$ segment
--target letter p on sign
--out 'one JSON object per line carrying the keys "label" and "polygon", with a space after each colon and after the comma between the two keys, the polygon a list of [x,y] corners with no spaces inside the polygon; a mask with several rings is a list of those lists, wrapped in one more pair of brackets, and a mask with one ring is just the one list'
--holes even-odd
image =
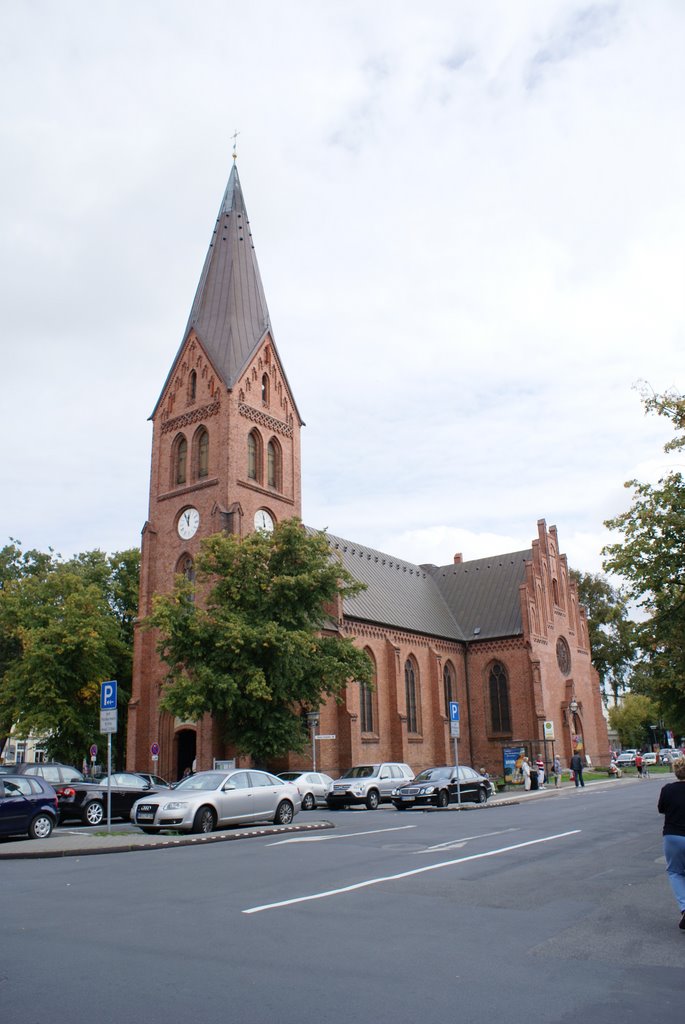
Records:
{"label": "letter p on sign", "polygon": [[101,710],[109,710],[117,708],[117,681],[112,680],[101,683],[101,695],[100,706]]}

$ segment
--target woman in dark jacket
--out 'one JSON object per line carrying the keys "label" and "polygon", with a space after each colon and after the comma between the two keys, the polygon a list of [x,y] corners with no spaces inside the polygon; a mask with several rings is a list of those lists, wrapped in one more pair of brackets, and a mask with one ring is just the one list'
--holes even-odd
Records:
{"label": "woman in dark jacket", "polygon": [[673,768],[677,781],[664,786],[661,791],[658,803],[658,811],[665,816],[663,831],[663,843],[669,880],[681,912],[679,928],[685,932],[685,757],[679,757],[673,763]]}

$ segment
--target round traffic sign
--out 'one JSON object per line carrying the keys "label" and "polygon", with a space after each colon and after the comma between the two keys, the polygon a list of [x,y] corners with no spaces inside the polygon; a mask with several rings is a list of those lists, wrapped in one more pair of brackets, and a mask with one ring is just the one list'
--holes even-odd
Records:
{"label": "round traffic sign", "polygon": [[150,749],[151,751],[152,756],[154,757],[158,756],[160,751],[159,744],[155,742],[153,742]]}
{"label": "round traffic sign", "polygon": [[90,755],[93,759],[97,756],[98,748],[96,744],[92,744],[90,748]]}

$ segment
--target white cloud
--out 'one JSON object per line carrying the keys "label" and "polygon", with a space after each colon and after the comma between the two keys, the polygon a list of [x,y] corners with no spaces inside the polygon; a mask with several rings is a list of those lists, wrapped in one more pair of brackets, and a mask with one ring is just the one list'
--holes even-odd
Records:
{"label": "white cloud", "polygon": [[681,46],[685,13],[678,2],[509,2],[415,5],[408,1],[324,5],[307,0],[231,5],[205,0],[200,18],[180,1],[90,4],[77,0],[68,5],[6,5],[0,13],[0,86],[12,99],[0,125],[3,150],[0,197],[4,361],[3,434],[11,439],[4,472],[11,500],[2,504],[0,535],[67,552],[97,546],[112,550],[137,543],[147,508],[150,430],[147,421],[181,338],[230,164],[231,134],[239,128],[239,166],[279,350],[307,427],[303,441],[304,519],[414,561],[449,561],[456,549],[471,557],[529,546],[539,517],[558,526],[561,545],[578,568],[598,570],[604,520],[628,506],[623,481],[658,463],[667,425],[644,416],[633,383],[644,377],[656,388],[685,388],[683,151],[679,144],[685,85]]}

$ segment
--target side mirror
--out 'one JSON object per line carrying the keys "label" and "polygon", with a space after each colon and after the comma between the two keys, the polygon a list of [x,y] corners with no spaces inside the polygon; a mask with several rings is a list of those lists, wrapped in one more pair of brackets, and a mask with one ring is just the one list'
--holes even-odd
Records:
{"label": "side mirror", "polygon": [[224,792],[236,790],[236,786],[233,784],[229,782],[227,782],[222,788]]}

